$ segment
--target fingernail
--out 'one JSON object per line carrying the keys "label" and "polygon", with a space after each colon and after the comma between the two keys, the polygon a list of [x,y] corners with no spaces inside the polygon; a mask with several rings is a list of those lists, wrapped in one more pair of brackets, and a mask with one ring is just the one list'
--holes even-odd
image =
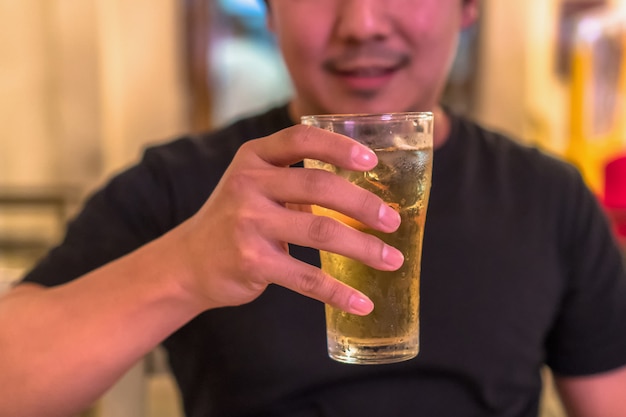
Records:
{"label": "fingernail", "polygon": [[374,152],[370,149],[355,145],[352,149],[352,153],[351,155],[354,162],[360,166],[366,169],[370,169],[374,167],[377,160]]}
{"label": "fingernail", "polygon": [[350,311],[355,314],[362,315],[366,315],[372,312],[374,308],[374,304],[366,296],[362,295],[352,295],[349,300]]}
{"label": "fingernail", "polygon": [[381,204],[378,215],[380,221],[383,225],[391,230],[395,230],[400,226],[401,220],[399,213],[395,210],[385,204]]}
{"label": "fingernail", "polygon": [[404,260],[404,256],[399,250],[395,248],[385,244],[383,248],[382,255],[383,261],[389,266],[395,269],[397,269],[403,264]]}

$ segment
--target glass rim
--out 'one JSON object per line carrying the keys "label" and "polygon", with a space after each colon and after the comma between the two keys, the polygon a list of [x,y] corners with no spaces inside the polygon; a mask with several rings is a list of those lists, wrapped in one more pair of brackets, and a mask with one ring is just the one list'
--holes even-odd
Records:
{"label": "glass rim", "polygon": [[301,116],[301,123],[308,120],[329,121],[375,121],[406,120],[433,119],[433,112],[427,111],[417,111],[415,112],[400,112],[378,113],[357,113],[335,114],[327,114],[309,115]]}

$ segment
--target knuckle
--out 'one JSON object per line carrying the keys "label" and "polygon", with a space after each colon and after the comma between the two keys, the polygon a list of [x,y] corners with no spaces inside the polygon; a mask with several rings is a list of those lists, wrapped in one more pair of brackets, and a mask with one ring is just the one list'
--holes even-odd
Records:
{"label": "knuckle", "polygon": [[304,169],[303,172],[302,185],[303,191],[309,195],[324,195],[330,191],[330,184],[328,184],[328,181],[324,181],[322,177],[324,173],[320,170],[316,169]]}
{"label": "knuckle", "polygon": [[248,141],[247,141],[240,145],[236,152],[236,156],[244,154],[247,154],[253,146],[255,141],[259,140],[257,139],[253,139]]}
{"label": "knuckle", "polygon": [[257,271],[259,267],[259,263],[261,259],[259,252],[250,248],[241,249],[239,253],[239,258],[237,263],[240,270],[247,272],[245,273]]}
{"label": "knuckle", "polygon": [[332,277],[328,276],[319,269],[314,268],[303,271],[299,271],[294,283],[296,291],[306,295],[311,296],[323,302],[339,308],[343,308],[347,305],[350,292],[349,288]]}
{"label": "knuckle", "polygon": [[378,210],[381,202],[379,197],[368,191],[364,190],[360,190],[360,195],[356,200],[359,209],[368,212],[372,212],[374,218],[378,218]]}
{"label": "knuckle", "polygon": [[294,142],[297,143],[307,144],[314,140],[314,136],[316,135],[317,129],[311,126],[299,124],[293,127],[294,133],[293,135],[289,135],[289,139]]}
{"label": "knuckle", "polygon": [[337,234],[340,226],[338,222],[328,217],[322,216],[316,216],[311,222],[309,226],[308,233],[308,237],[312,240],[316,242],[321,243],[327,242],[334,238]]}
{"label": "knuckle", "polygon": [[268,272],[274,270],[273,261],[276,255],[273,251],[262,245],[256,244],[249,244],[239,250],[239,256],[237,260],[237,267],[245,276],[247,280],[252,281],[260,279],[267,282],[271,281],[272,272]]}
{"label": "knuckle", "polygon": [[378,212],[382,204],[385,204],[384,200],[373,192],[369,190],[364,189],[360,188],[359,193],[354,199],[357,208],[364,213],[367,213],[368,216],[371,216],[372,220],[377,221],[378,219]]}
{"label": "knuckle", "polygon": [[378,261],[381,257],[383,251],[384,243],[379,239],[375,237],[370,235],[365,235],[365,240],[362,246],[364,251],[366,260],[374,260]]}
{"label": "knuckle", "polygon": [[244,142],[244,143],[240,145],[236,152],[236,155],[246,155],[253,154],[255,149],[261,142],[262,138],[255,138],[257,139],[252,139]]}
{"label": "knuckle", "polygon": [[343,286],[336,280],[332,280],[329,284],[327,289],[328,293],[328,298],[326,302],[331,305],[337,307],[341,308],[341,306],[346,305],[348,296]]}
{"label": "knuckle", "polygon": [[238,148],[233,159],[234,164],[237,161],[244,161],[243,164],[248,164],[252,159],[256,153],[255,148],[259,140],[260,139],[254,139],[245,142]]}
{"label": "knuckle", "polygon": [[324,278],[320,270],[311,270],[307,269],[306,271],[302,271],[297,274],[294,284],[297,291],[303,294],[314,294],[318,292],[322,285]]}
{"label": "knuckle", "polygon": [[327,138],[324,136],[329,133],[320,128],[307,125],[300,124],[291,127],[288,133],[283,138],[287,146],[292,147],[295,149],[310,150],[318,148],[322,145],[327,142]]}
{"label": "knuckle", "polygon": [[233,241],[238,243],[243,248],[257,244],[259,243],[260,233],[263,230],[263,226],[266,222],[263,212],[259,210],[250,202],[242,201],[238,205],[230,208],[224,219],[224,225],[230,228]]}
{"label": "knuckle", "polygon": [[242,189],[249,189],[254,182],[254,176],[247,171],[241,170],[230,173],[227,179],[224,183],[224,188],[237,194],[239,194]]}

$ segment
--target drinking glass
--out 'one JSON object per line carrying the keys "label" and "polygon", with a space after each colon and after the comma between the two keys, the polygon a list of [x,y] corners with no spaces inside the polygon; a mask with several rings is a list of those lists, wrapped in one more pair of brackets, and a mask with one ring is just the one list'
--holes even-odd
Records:
{"label": "drinking glass", "polygon": [[323,207],[313,206],[313,214],[332,217],[354,228],[376,236],[403,253],[405,261],[398,271],[380,271],[338,254],[320,251],[322,268],[326,273],[366,294],[374,302],[374,309],[368,316],[357,316],[326,305],[327,340],[329,357],[341,362],[356,364],[380,364],[404,361],[417,356],[419,349],[419,334],[420,270],[423,235],[431,183],[433,152],[433,115],[429,112],[409,112],[406,113],[304,116],[301,123],[348,136],[366,145],[374,151],[378,158],[378,165],[369,172],[357,172],[343,169],[321,161],[305,159],[305,167],[330,171],[379,196],[390,206],[399,212],[402,221],[398,231],[391,233],[378,232],[355,220],[335,211]]}

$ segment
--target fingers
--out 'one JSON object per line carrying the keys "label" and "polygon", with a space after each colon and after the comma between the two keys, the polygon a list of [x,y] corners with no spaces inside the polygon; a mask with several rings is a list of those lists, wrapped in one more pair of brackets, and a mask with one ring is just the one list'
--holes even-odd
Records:
{"label": "fingers", "polygon": [[264,221],[258,223],[262,225],[261,233],[272,235],[276,240],[288,242],[302,246],[313,247],[345,256],[356,260],[377,269],[386,271],[397,270],[405,260],[402,253],[397,249],[388,245],[375,236],[359,231],[341,222],[326,216],[319,216],[307,213],[293,211],[288,209],[278,209],[281,213],[268,215]]}
{"label": "fingers", "polygon": [[213,248],[208,252],[221,254],[195,266],[190,276],[201,284],[196,285],[211,305],[237,305],[252,300],[260,294],[268,283],[272,282],[354,314],[368,314],[373,308],[371,301],[363,294],[327,275],[320,269],[291,258],[285,248],[287,242],[345,255],[380,270],[396,270],[403,262],[402,254],[376,237],[360,231],[332,218],[286,208],[286,206],[313,205],[329,208],[378,231],[389,232],[396,230],[400,223],[400,216],[378,197],[338,176],[321,170],[287,167],[306,158],[318,159],[349,170],[364,171],[375,168],[377,157],[371,150],[348,137],[308,126],[298,125],[261,139],[249,141],[240,148],[209,199],[195,217],[194,227],[188,227],[190,247],[196,248],[194,259],[203,259],[207,246]]}
{"label": "fingers", "polygon": [[367,315],[373,310],[374,306],[372,302],[367,296],[351,287],[336,280],[317,268],[289,257],[277,258],[276,264],[269,270],[276,273],[272,281],[277,284],[309,297],[313,298],[347,312],[358,315]]}
{"label": "fingers", "polygon": [[308,158],[321,160],[348,169],[363,171],[372,169],[376,165],[377,161],[375,153],[365,146],[345,136],[314,127],[302,125],[296,125],[259,140],[248,141],[242,148],[248,148],[264,162],[277,166],[287,166]]}
{"label": "fingers", "polygon": [[400,224],[400,217],[398,213],[384,202],[381,198],[333,173],[315,169],[302,169],[282,168],[280,173],[257,174],[256,179],[262,186],[267,196],[273,201],[300,204],[315,205],[333,210],[344,214],[349,219],[353,219],[374,229],[386,232],[394,232]]}

